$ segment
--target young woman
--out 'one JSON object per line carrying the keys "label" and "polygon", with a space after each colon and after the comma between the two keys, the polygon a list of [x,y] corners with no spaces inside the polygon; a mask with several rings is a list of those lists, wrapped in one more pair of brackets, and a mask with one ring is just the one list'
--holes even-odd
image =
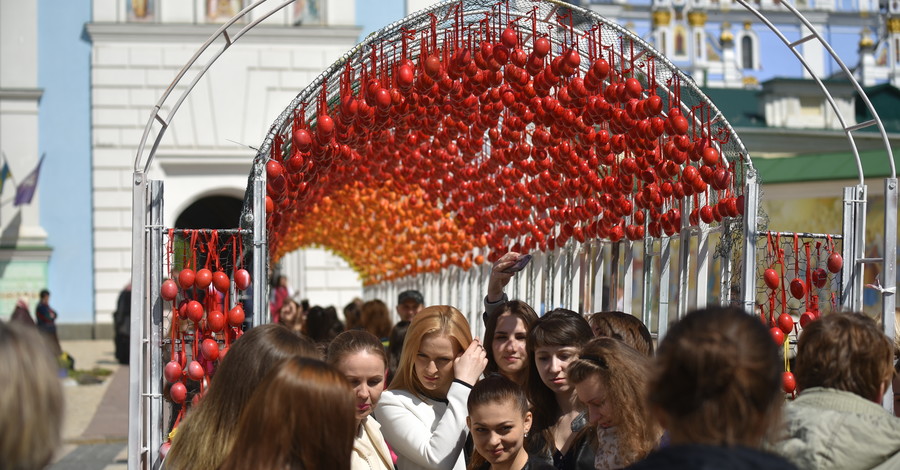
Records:
{"label": "young woman", "polygon": [[236,440],[240,445],[234,446],[219,468],[225,470],[257,469],[262,470],[306,469],[324,469],[349,470],[354,438],[357,428],[354,409],[355,400],[346,379],[335,369],[319,360],[295,357],[278,364],[257,387],[242,413],[236,431]]}
{"label": "young woman", "polygon": [[492,374],[474,386],[467,403],[469,415],[467,421],[475,450],[469,466],[470,470],[525,470],[554,469],[551,465],[541,461],[529,461],[528,453],[524,448],[524,441],[532,425],[532,414],[528,409],[528,401],[522,388],[504,376],[497,374]]}
{"label": "young woman", "polygon": [[520,301],[514,300],[502,304],[487,317],[485,335],[485,347],[487,354],[488,363],[486,371],[500,374],[523,387],[528,375],[529,366],[528,355],[526,345],[529,328],[538,321],[538,316],[529,305]]}
{"label": "young woman", "polygon": [[449,306],[432,306],[425,309],[413,317],[408,330],[398,369],[387,391],[383,394],[376,414],[387,442],[391,445],[398,457],[397,466],[399,470],[432,469],[461,470],[465,468],[464,444],[466,439],[466,403],[470,390],[486,366],[486,354],[479,340],[472,340],[469,324],[458,310]]}
{"label": "young woman", "polygon": [[650,360],[645,356],[623,342],[612,338],[596,338],[586,345],[579,356],[567,369],[569,383],[573,385],[579,400],[587,406],[591,425],[596,427],[598,444],[594,464],[596,470],[619,469],[642,459],[658,445],[662,432],[643,399],[651,368]]}
{"label": "young woman", "polygon": [[765,438],[781,425],[781,412],[784,396],[781,387],[782,361],[768,331],[756,316],[733,307],[716,307],[690,313],[669,329],[658,350],[656,369],[650,378],[647,399],[669,434],[671,445],[651,453],[646,459],[630,467],[637,470],[654,469],[717,469],[742,470],[759,469],[785,470],[797,468],[783,458],[759,450]]}
{"label": "young woman", "polygon": [[569,310],[558,309],[549,312],[535,323],[528,337],[527,347],[530,363],[530,368],[526,387],[534,415],[534,427],[528,443],[528,453],[534,457],[540,457],[560,470],[581,469],[594,469],[594,455],[585,415],[575,404],[574,389],[567,379],[567,366],[577,359],[582,347],[592,339],[591,327],[583,317]]}
{"label": "young woman", "polygon": [[327,362],[343,374],[353,389],[356,399],[356,413],[357,433],[354,441],[351,465],[352,470],[393,470],[391,456],[377,421],[369,418],[378,403],[386,384],[387,357],[380,340],[368,332],[357,330],[350,330],[342,333],[335,338],[328,347]]}
{"label": "young woman", "polygon": [[192,470],[198,468],[214,469],[219,467],[225,455],[229,453],[235,441],[235,428],[242,411],[259,383],[279,361],[296,356],[307,357],[316,357],[317,353],[313,344],[309,340],[299,336],[280,325],[268,324],[252,328],[232,344],[228,354],[221,362],[211,382],[207,393],[199,405],[190,411],[177,429],[171,448],[167,455],[165,467],[170,470]]}
{"label": "young woman", "polygon": [[654,349],[651,334],[644,323],[633,315],[618,311],[605,311],[592,314],[588,319],[595,337],[610,337],[621,341],[648,357],[652,357]]}
{"label": "young woman", "polygon": [[360,326],[366,331],[376,336],[377,338],[386,340],[390,334],[392,328],[389,309],[381,300],[375,299],[366,302],[362,304],[360,316]]}

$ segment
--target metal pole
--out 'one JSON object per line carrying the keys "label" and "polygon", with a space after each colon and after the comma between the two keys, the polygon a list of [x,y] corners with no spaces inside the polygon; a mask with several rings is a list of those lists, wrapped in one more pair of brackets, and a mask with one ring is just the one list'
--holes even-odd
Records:
{"label": "metal pole", "polygon": [[258,326],[269,322],[270,318],[268,307],[268,274],[267,270],[268,256],[265,204],[266,184],[264,171],[257,171],[253,184],[252,218],[253,230],[252,238],[253,242],[253,277],[255,281],[252,286],[253,292],[253,326]]}
{"label": "metal pole", "polygon": [[146,297],[146,281],[144,269],[147,265],[146,236],[145,232],[147,208],[147,181],[143,172],[135,171],[133,177],[132,257],[131,338],[130,348],[131,366],[129,370],[129,415],[134,423],[128,427],[128,470],[135,470],[148,467],[147,456],[147,445],[143,440],[146,428],[143,401],[143,375],[149,365],[147,355],[149,344],[144,335],[146,329],[145,324],[149,325]]}
{"label": "metal pole", "polygon": [[759,206],[759,185],[755,171],[747,172],[744,190],[743,245],[740,294],[742,308],[748,313],[755,313],[755,292],[757,276],[756,267],[756,255],[758,214]]}
{"label": "metal pole", "polygon": [[163,193],[163,181],[152,179],[149,183],[150,197],[150,210],[149,245],[150,262],[147,266],[149,274],[150,323],[147,336],[149,340],[148,348],[149,364],[146,389],[148,394],[149,451],[148,456],[153,468],[159,468],[161,461],[159,451],[164,440],[165,429],[163,421],[165,403],[163,399],[162,375],[163,367],[161,354],[164,302],[159,294],[163,278],[169,274],[163,272],[165,257],[163,234]]}
{"label": "metal pole", "polygon": [[866,185],[859,185],[844,188],[843,217],[843,224],[844,236],[842,249],[843,265],[841,272],[841,278],[843,282],[841,304],[845,310],[858,311],[862,310],[863,284],[862,271],[864,267],[859,261],[863,256],[864,248],[864,242],[866,195]]}
{"label": "metal pole", "polygon": [[[885,334],[887,334],[893,344],[895,339],[896,275],[897,247],[898,179],[896,178],[887,178],[885,182],[884,239],[882,278],[882,320]],[[882,402],[889,412],[893,413],[893,391],[889,385]]]}

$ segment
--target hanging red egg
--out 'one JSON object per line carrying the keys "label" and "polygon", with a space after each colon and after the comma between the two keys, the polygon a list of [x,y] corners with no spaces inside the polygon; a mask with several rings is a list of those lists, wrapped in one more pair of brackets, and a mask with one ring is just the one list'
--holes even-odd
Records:
{"label": "hanging red egg", "polygon": [[266,164],[266,168],[267,176],[268,180],[274,180],[283,175],[284,173],[284,169],[282,165],[278,161],[270,159]]}
{"label": "hanging red egg", "polygon": [[770,327],[770,333],[772,337],[774,342],[779,346],[783,345],[785,339],[785,335],[783,331],[778,327]]}
{"label": "hanging red egg", "polygon": [[245,317],[245,313],[242,306],[238,304],[230,310],[227,316],[228,318],[228,323],[232,326],[240,326],[244,321]]}
{"label": "hanging red egg", "polygon": [[836,253],[831,253],[827,260],[827,266],[828,270],[832,273],[836,273],[840,272],[843,266],[843,260],[840,254]]}
{"label": "hanging red egg", "polygon": [[205,372],[201,364],[197,361],[191,361],[188,366],[187,373],[188,377],[195,381],[201,380],[205,374]]}
{"label": "hanging red egg", "polygon": [[796,389],[796,380],[793,373],[789,372],[790,371],[786,371],[782,373],[782,383],[783,389],[785,393],[793,393]]}
{"label": "hanging red egg", "polygon": [[780,278],[778,274],[775,269],[769,268],[764,271],[764,280],[766,285],[771,289],[777,289],[780,283]]}
{"label": "hanging red egg", "polygon": [[823,288],[826,284],[828,280],[828,275],[825,269],[821,268],[817,268],[812,272],[811,279],[812,283],[818,288]]}
{"label": "hanging red egg", "polygon": [[226,322],[225,316],[222,312],[214,310],[214,311],[207,313],[207,325],[210,331],[216,332],[220,332],[224,329]]}
{"label": "hanging red egg", "polygon": [[801,328],[805,328],[808,324],[816,319],[816,317],[814,313],[810,311],[805,311],[801,316],[799,321]]}
{"label": "hanging red egg", "polygon": [[550,52],[551,48],[551,42],[547,38],[543,37],[539,37],[534,41],[534,45],[533,49],[535,54],[539,57],[543,58]]}
{"label": "hanging red egg", "polygon": [[195,322],[198,322],[202,319],[204,311],[201,303],[195,300],[192,300],[188,302],[186,309],[186,314],[187,318]]}
{"label": "hanging red egg", "polygon": [[187,388],[183,382],[176,382],[170,387],[169,394],[173,402],[180,404],[185,402],[187,397]]}
{"label": "hanging red egg", "polygon": [[247,270],[242,268],[234,272],[234,281],[237,289],[241,290],[245,290],[249,287],[251,283],[250,274]]}
{"label": "hanging red egg", "polygon": [[227,292],[230,286],[230,280],[227,275],[227,274],[222,271],[217,271],[213,274],[212,283],[216,290],[220,292]]}
{"label": "hanging red egg", "polygon": [[516,47],[518,39],[516,32],[513,28],[507,27],[501,34],[501,43],[509,49],[512,49]]}
{"label": "hanging red egg", "polygon": [[195,275],[194,271],[190,269],[184,269],[179,272],[178,278],[178,282],[182,289],[187,290],[194,286]]}
{"label": "hanging red egg", "polygon": [[805,283],[802,279],[798,278],[794,278],[790,284],[790,291],[793,297],[797,299],[801,299],[805,296],[806,292],[806,287]]}
{"label": "hanging red egg", "polygon": [[178,362],[173,360],[167,363],[164,368],[164,377],[168,382],[173,383],[177,382],[182,378],[183,374],[183,370],[181,366]]}
{"label": "hanging red egg", "polygon": [[160,290],[160,294],[163,299],[167,301],[173,301],[177,297],[178,291],[178,287],[174,281],[170,279],[166,279],[161,285]]}
{"label": "hanging red egg", "polygon": [[312,147],[312,136],[310,132],[306,129],[301,128],[294,131],[292,135],[292,142],[295,149],[301,152],[305,153],[310,151]]}
{"label": "hanging red egg", "polygon": [[794,321],[790,314],[786,313],[782,313],[777,319],[777,325],[785,335],[789,334],[793,331],[794,325]]}
{"label": "hanging red egg", "polygon": [[201,346],[201,350],[203,357],[210,361],[214,361],[218,359],[219,353],[219,346],[215,339],[207,338],[202,341]]}
{"label": "hanging red egg", "polygon": [[195,277],[195,286],[199,289],[204,290],[208,288],[212,281],[212,272],[208,269],[204,268],[197,271]]}

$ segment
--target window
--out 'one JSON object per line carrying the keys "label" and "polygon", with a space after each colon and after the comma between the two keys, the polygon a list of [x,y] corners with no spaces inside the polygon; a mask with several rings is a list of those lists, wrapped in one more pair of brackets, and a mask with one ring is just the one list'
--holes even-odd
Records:
{"label": "window", "polygon": [[155,18],[156,0],[126,0],[128,21],[133,22],[152,22]]}
{"label": "window", "polygon": [[744,35],[741,39],[741,67],[744,69],[754,69],[754,49],[753,38],[748,35]]}
{"label": "window", "polygon": [[675,28],[674,48],[675,46],[674,55],[679,56],[683,56],[687,55],[686,45],[685,30],[683,26],[679,25]]}
{"label": "window", "polygon": [[212,22],[224,23],[230,19],[242,9],[242,0],[206,0],[206,13],[207,21]]}
{"label": "window", "polygon": [[324,17],[323,6],[324,0],[295,0],[293,7],[293,22],[295,25],[306,24],[320,24],[324,23]]}

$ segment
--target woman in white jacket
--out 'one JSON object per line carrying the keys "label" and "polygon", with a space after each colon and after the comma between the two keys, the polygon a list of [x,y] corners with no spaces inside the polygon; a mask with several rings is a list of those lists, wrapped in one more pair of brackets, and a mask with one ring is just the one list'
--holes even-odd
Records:
{"label": "woman in white jacket", "polygon": [[425,309],[413,318],[408,330],[398,369],[388,390],[383,394],[376,414],[386,440],[398,456],[397,463],[398,470],[438,469],[449,470],[465,470],[465,461],[463,449],[467,434],[467,401],[470,390],[487,365],[486,353],[480,341],[472,338],[468,322],[458,310],[449,306],[433,306]]}
{"label": "woman in white jacket", "polygon": [[345,376],[353,389],[356,400],[356,411],[357,432],[354,442],[351,458],[351,470],[393,470],[390,453],[380,429],[379,423],[369,417],[378,403],[385,387],[387,367],[387,356],[379,339],[370,333],[359,330],[350,330],[340,334],[330,343],[327,352],[327,361]]}

